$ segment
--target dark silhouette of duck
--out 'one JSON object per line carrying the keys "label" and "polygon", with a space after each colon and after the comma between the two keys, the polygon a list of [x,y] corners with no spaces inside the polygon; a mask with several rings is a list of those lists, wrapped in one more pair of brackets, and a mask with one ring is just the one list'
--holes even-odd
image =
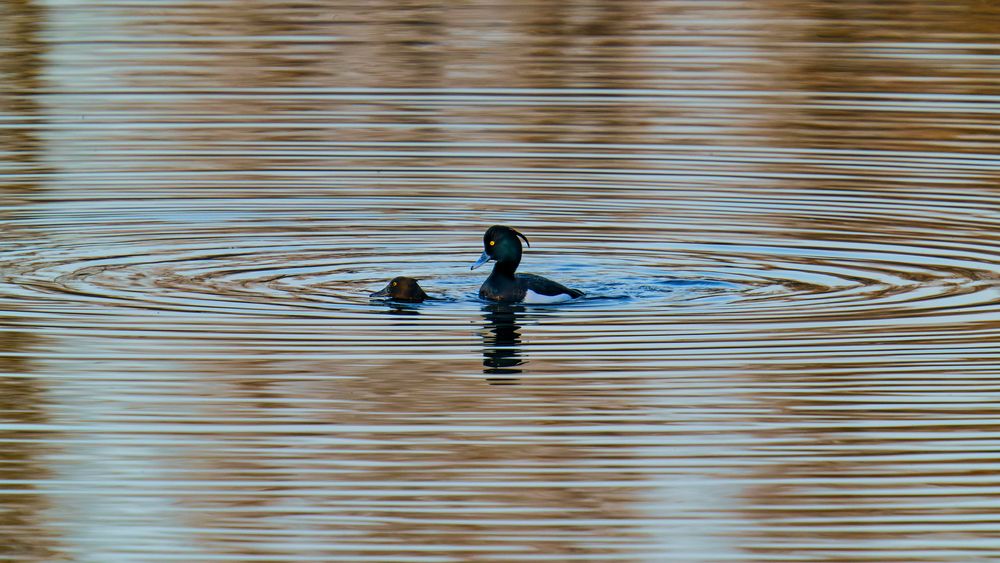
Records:
{"label": "dark silhouette of duck", "polygon": [[490,275],[480,288],[479,295],[482,299],[504,303],[555,303],[583,296],[583,292],[563,285],[538,275],[515,273],[521,259],[522,251],[521,238],[530,247],[528,240],[523,234],[507,226],[495,225],[489,228],[484,235],[484,250],[478,261],[470,267],[474,269],[493,259],[496,263]]}
{"label": "dark silhouette of duck", "polygon": [[522,327],[519,320],[519,315],[524,315],[525,307],[521,305],[490,302],[483,306],[484,322],[482,334],[483,346],[483,371],[490,385],[515,384],[519,382],[518,376],[522,371],[521,366],[526,362],[522,356],[520,332]]}
{"label": "dark silhouette of duck", "polygon": [[394,301],[412,303],[420,303],[429,298],[419,285],[416,279],[403,276],[394,277],[382,290],[370,294],[370,297],[380,299],[386,299]]}

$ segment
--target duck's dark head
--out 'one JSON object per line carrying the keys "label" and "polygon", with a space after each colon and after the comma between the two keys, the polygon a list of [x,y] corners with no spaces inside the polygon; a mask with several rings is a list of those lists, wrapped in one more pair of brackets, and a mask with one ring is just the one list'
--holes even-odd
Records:
{"label": "duck's dark head", "polygon": [[498,267],[508,268],[513,273],[519,263],[522,255],[522,247],[519,237],[530,247],[528,240],[523,234],[509,227],[498,225],[494,225],[488,229],[484,235],[484,250],[477,262],[471,266],[473,270],[491,260],[496,260]]}
{"label": "duck's dark head", "polygon": [[421,302],[428,298],[426,294],[419,285],[417,280],[409,277],[400,276],[393,279],[381,290],[370,295],[373,298],[389,299],[402,302]]}

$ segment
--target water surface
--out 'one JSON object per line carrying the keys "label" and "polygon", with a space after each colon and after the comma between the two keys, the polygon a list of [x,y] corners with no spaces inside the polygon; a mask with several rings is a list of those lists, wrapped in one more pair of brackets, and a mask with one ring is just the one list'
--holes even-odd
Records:
{"label": "water surface", "polygon": [[[586,1],[436,4],[293,2],[91,2],[11,0],[0,3],[0,457],[0,554],[9,561],[735,561],[982,562],[1000,559],[1000,384],[1000,208],[999,204],[1000,12],[991,2]],[[489,224],[513,225],[532,240],[521,267],[584,290],[588,297],[566,305],[496,307],[475,298],[486,270],[469,271]],[[371,302],[367,296],[396,275],[414,276],[437,300],[411,306]]]}

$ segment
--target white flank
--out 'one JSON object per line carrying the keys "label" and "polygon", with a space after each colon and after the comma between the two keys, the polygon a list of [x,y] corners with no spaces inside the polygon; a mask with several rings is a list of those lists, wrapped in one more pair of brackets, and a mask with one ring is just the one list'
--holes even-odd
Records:
{"label": "white flank", "polygon": [[539,294],[529,289],[528,288],[523,303],[529,303],[542,304],[563,302],[571,299],[570,295],[563,293],[554,296]]}

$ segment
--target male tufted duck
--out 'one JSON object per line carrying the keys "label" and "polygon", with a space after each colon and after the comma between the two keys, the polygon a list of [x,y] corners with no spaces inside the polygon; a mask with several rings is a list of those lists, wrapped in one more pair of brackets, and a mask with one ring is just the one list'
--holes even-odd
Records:
{"label": "male tufted duck", "polygon": [[370,295],[373,298],[382,298],[402,302],[419,303],[429,298],[419,285],[415,279],[408,277],[400,276],[393,279],[381,290]]}
{"label": "male tufted duck", "polygon": [[476,263],[471,266],[472,270],[491,260],[496,261],[493,271],[480,288],[479,295],[481,299],[507,303],[555,303],[582,296],[584,292],[566,287],[556,282],[534,274],[515,274],[522,256],[522,247],[519,237],[530,247],[528,240],[523,234],[509,227],[498,225],[494,225],[487,230],[484,236],[484,251]]}

